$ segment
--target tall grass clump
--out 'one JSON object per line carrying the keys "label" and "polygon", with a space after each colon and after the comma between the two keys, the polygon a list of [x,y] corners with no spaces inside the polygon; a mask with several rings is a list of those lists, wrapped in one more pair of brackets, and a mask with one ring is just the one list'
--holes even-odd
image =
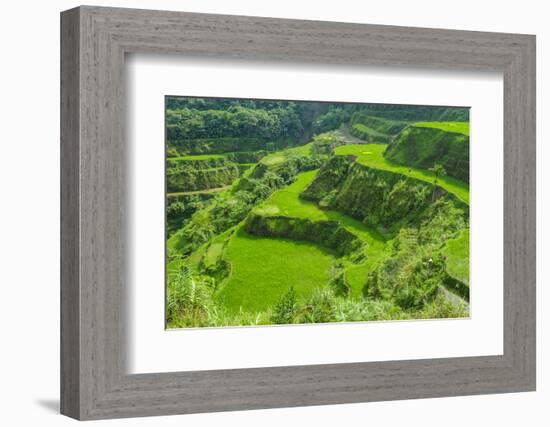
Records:
{"label": "tall grass clump", "polygon": [[166,308],[166,316],[168,324],[172,324],[175,320],[181,327],[206,326],[208,322],[209,312],[211,308],[211,288],[209,287],[210,281],[206,278],[194,275],[190,267],[184,264],[174,273],[169,276],[167,289]]}
{"label": "tall grass clump", "polygon": [[286,324],[295,323],[297,315],[297,311],[298,307],[296,294],[294,288],[290,286],[290,288],[279,300],[274,306],[273,313],[271,317],[271,321],[275,324]]}

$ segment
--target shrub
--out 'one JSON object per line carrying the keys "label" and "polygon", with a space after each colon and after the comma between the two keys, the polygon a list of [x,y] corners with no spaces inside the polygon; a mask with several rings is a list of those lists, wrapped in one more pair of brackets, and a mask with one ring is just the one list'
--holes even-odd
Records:
{"label": "shrub", "polygon": [[368,298],[391,300],[404,309],[408,310],[421,308],[431,301],[436,296],[438,287],[444,283],[446,277],[444,256],[436,248],[419,246],[418,230],[411,228],[402,230],[393,242],[391,254],[370,272],[364,290],[364,295]]}
{"label": "shrub", "polygon": [[231,264],[223,259],[219,259],[213,265],[203,266],[205,274],[215,279],[213,288],[214,292],[218,287],[217,285],[224,279],[230,275],[231,269]]}
{"label": "shrub", "polygon": [[167,238],[174,234],[177,230],[185,226],[196,212],[206,207],[210,202],[214,196],[213,194],[193,194],[189,195],[185,195],[171,196],[167,198],[166,218],[167,224]]}
{"label": "shrub", "polygon": [[426,206],[430,202],[429,198],[433,192],[431,186],[427,185],[423,182],[417,180],[404,178],[397,181],[386,194],[381,207],[382,212],[379,221],[386,226],[388,226],[403,219],[405,216],[410,215]]}
{"label": "shrub", "polygon": [[325,114],[320,116],[313,122],[312,127],[314,134],[318,134],[339,128],[342,124],[350,119],[351,114],[349,111],[342,108],[333,108]]}
{"label": "shrub", "polygon": [[274,307],[272,312],[271,319],[272,323],[277,324],[286,324],[295,323],[297,312],[298,306],[295,292],[293,287],[290,288],[279,300]]}
{"label": "shrub", "polygon": [[469,306],[464,302],[454,303],[452,302],[441,294],[439,294],[420,311],[416,313],[416,318],[432,319],[441,318],[460,318],[469,316]]}
{"label": "shrub", "polygon": [[325,156],[332,155],[335,147],[342,144],[340,140],[335,134],[334,132],[328,132],[322,134],[316,135],[313,139],[311,147],[311,154],[314,156]]}
{"label": "shrub", "polygon": [[460,202],[453,198],[441,198],[433,203],[419,216],[417,221],[420,225],[419,234],[419,243],[423,245],[434,244],[439,245],[443,242],[451,238],[456,237],[458,231],[468,227],[469,210],[467,205]]}
{"label": "shrub", "polygon": [[189,266],[184,264],[176,273],[169,275],[167,288],[166,309],[166,317],[169,324],[177,318],[180,325],[190,326],[202,326],[207,324],[208,317],[211,301],[211,292],[212,279],[195,275]]}
{"label": "shrub", "polygon": [[369,299],[354,300],[340,298],[336,308],[336,317],[337,321],[345,322],[360,321],[369,321],[392,320],[400,319],[405,316],[402,308],[391,301],[387,300]]}
{"label": "shrub", "polygon": [[300,323],[327,323],[336,321],[336,311],[337,303],[335,294],[333,290],[329,288],[319,288],[313,291],[310,297],[301,308],[300,313]]}
{"label": "shrub", "polygon": [[349,285],[346,280],[345,275],[344,265],[340,262],[333,266],[330,272],[330,276],[331,276],[329,284],[331,285],[334,290],[336,296],[343,297],[347,297],[350,293],[351,289]]}
{"label": "shrub", "polygon": [[257,163],[260,159],[269,153],[265,150],[259,150],[257,151],[239,151],[233,152],[226,154],[226,158],[231,161],[237,163]]}

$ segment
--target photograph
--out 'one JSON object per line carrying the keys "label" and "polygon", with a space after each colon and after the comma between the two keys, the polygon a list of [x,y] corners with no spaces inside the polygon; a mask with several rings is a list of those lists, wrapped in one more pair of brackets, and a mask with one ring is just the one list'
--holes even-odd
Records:
{"label": "photograph", "polygon": [[165,96],[165,135],[166,329],[454,318],[469,318],[469,107],[199,97]]}

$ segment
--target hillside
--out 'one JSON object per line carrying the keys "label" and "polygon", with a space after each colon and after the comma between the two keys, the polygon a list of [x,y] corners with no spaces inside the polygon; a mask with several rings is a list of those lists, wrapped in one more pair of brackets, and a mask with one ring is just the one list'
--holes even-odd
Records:
{"label": "hillside", "polygon": [[229,185],[239,176],[239,169],[237,164],[229,161],[224,156],[185,156],[187,157],[168,158],[166,176],[167,189],[169,193],[182,192],[187,192],[217,188]]}
{"label": "hillside", "polygon": [[469,137],[470,129],[469,122],[416,122],[413,126],[420,127],[433,128],[442,130],[448,132],[459,133]]}
{"label": "hillside", "polygon": [[[388,159],[388,146],[383,144],[370,144],[362,145],[353,144],[336,147],[335,153],[341,155],[350,155],[356,157],[358,162],[376,169],[391,171],[402,175],[430,183],[434,182],[436,178],[432,171],[415,167],[407,167]],[[449,176],[442,176],[437,178],[437,184],[449,192],[454,194],[461,200],[468,203],[469,199],[469,186],[464,182]]]}
{"label": "hillside", "polygon": [[387,159],[404,166],[426,169],[432,168],[437,164],[442,165],[448,175],[465,182],[469,183],[469,131],[465,125],[445,122],[441,123],[420,123],[409,127],[399,134],[397,138],[388,145],[385,155]]}

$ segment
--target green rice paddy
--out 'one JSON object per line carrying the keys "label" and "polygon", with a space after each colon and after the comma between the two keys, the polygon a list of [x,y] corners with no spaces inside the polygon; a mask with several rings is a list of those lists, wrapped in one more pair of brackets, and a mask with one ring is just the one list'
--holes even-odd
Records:
{"label": "green rice paddy", "polygon": [[[433,183],[435,179],[434,173],[426,170],[399,165],[386,159],[383,155],[387,145],[383,144],[355,144],[340,146],[335,149],[336,155],[351,155],[356,156],[358,162],[367,166],[378,169],[390,171],[428,182]],[[453,194],[466,203],[469,203],[469,186],[465,183],[449,176],[444,176],[437,179],[437,184],[446,190]]]}
{"label": "green rice paddy", "polygon": [[299,298],[307,297],[320,284],[328,282],[330,269],[336,259],[333,253],[310,243],[278,238],[267,238],[249,235],[241,225],[230,239],[225,254],[225,259],[231,263],[231,272],[228,278],[217,295],[216,299],[232,312],[238,312],[242,309],[249,312],[256,312],[264,310],[271,306],[292,286]]}
{"label": "green rice paddy", "polygon": [[469,122],[417,122],[414,126],[438,129],[449,132],[459,133],[464,135],[469,136],[470,129]]}

